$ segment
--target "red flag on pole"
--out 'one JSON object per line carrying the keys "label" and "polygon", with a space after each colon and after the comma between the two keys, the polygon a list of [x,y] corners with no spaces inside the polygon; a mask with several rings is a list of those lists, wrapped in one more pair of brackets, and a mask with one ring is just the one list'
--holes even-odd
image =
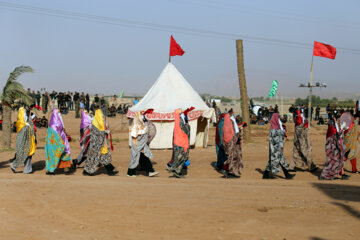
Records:
{"label": "red flag on pole", "polygon": [[336,53],[336,48],[330,45],[321,43],[319,42],[314,41],[313,57],[314,56],[324,57],[326,58],[335,59]]}
{"label": "red flag on pole", "polygon": [[170,51],[169,56],[174,56],[178,55],[182,56],[185,53],[178,43],[176,42],[172,35],[171,34],[170,45]]}

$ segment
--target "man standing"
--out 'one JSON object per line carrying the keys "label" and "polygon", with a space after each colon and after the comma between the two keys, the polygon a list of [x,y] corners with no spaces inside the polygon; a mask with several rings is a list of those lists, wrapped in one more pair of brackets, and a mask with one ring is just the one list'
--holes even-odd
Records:
{"label": "man standing", "polygon": [[96,94],[94,98],[95,104],[97,106],[99,106],[100,97],[99,99],[98,94]]}
{"label": "man standing", "polygon": [[47,92],[45,92],[42,96],[42,105],[43,113],[45,114],[47,113],[49,98],[49,96]]}
{"label": "man standing", "polygon": [[320,116],[320,108],[321,107],[317,106],[315,112],[315,120],[318,120]]}
{"label": "man standing", "polygon": [[74,96],[75,110],[75,118],[80,118],[80,97],[78,92],[75,92]]}
{"label": "man standing", "polygon": [[69,90],[65,96],[65,99],[67,103],[68,110],[70,111],[71,107],[71,97],[70,92]]}
{"label": "man standing", "polygon": [[40,90],[39,92],[38,90],[36,96],[35,94],[36,101],[36,105],[40,106],[41,96]]}

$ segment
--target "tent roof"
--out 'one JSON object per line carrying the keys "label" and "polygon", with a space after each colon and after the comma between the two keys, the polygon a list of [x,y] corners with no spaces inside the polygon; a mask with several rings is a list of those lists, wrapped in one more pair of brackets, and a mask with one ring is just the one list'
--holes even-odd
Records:
{"label": "tent roof", "polygon": [[196,109],[192,112],[203,111],[208,111],[209,109],[198,93],[197,93],[176,68],[172,63],[168,63],[161,73],[157,80],[143,98],[134,106],[129,109],[131,112],[135,112],[142,111],[149,109],[154,109],[154,112],[159,113],[173,113],[177,108],[181,108],[184,110],[193,106]]}

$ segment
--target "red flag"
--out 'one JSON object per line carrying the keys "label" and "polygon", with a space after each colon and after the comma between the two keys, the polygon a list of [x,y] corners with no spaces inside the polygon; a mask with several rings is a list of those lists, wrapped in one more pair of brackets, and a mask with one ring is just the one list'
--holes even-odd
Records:
{"label": "red flag", "polygon": [[178,43],[175,40],[171,34],[170,45],[170,51],[169,55],[172,56],[180,55],[181,56],[185,53]]}
{"label": "red flag", "polygon": [[330,45],[325,44],[314,41],[313,57],[314,56],[324,57],[326,58],[335,59],[336,53],[336,48]]}

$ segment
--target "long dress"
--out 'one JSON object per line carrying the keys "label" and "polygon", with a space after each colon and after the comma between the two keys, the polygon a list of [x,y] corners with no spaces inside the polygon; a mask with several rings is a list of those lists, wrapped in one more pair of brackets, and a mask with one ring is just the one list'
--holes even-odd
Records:
{"label": "long dress", "polygon": [[303,118],[301,114],[297,116],[295,126],[294,138],[293,155],[292,160],[290,164],[290,168],[294,170],[294,167],[303,167],[306,165],[310,171],[316,169],[316,165],[313,163],[312,154],[312,150],[310,140],[309,131],[307,127],[307,123],[303,123]]}
{"label": "long dress", "polygon": [[79,142],[81,149],[81,151],[78,156],[76,160],[77,165],[79,165],[84,161],[85,161],[87,157],[87,153],[89,148],[90,139],[91,127],[91,119],[83,109],[81,117],[80,130],[80,138]]}
{"label": "long dress", "polygon": [[60,114],[57,108],[55,108],[52,114],[47,131],[45,141],[46,165],[46,171],[49,173],[54,173],[55,169],[60,168],[64,168],[67,173],[71,165],[71,155],[70,146],[66,134],[64,130],[64,125]]}
{"label": "long dress", "polygon": [[269,139],[269,161],[266,167],[266,171],[270,171],[274,175],[275,175],[280,172],[280,166],[282,166],[285,170],[289,170],[289,165],[286,160],[286,159],[283,154],[284,141],[284,137],[285,131],[281,129],[272,129],[270,130]]}
{"label": "long dress", "polygon": [[140,167],[140,169],[145,171],[148,173],[155,171],[150,160],[154,157],[151,151],[149,146],[152,140],[156,134],[156,127],[151,121],[147,120],[147,122],[143,123],[146,128],[146,132],[144,134],[140,134],[136,137],[136,141],[131,141],[131,145],[130,160],[128,170],[128,176],[136,175],[136,168]]}
{"label": "long dress", "polygon": [[[97,168],[101,163],[107,169],[108,173],[112,173],[115,167],[111,165],[112,160],[110,147],[110,143],[108,138],[109,134],[105,127],[105,121],[102,113],[100,109],[95,111],[95,115],[91,125],[90,141],[89,146],[88,153],[84,168],[84,173],[92,175],[96,172]],[[114,174],[109,175],[116,175],[115,171]]]}
{"label": "long dress", "polygon": [[358,153],[358,133],[355,124],[353,123],[347,131],[346,129],[344,136],[345,144],[346,148],[345,149],[345,153],[346,159],[350,160],[352,167],[352,172],[357,172],[357,168],[356,163],[357,158],[356,157]]}
{"label": "long dress", "polygon": [[333,119],[330,123],[328,129],[325,148],[326,154],[326,161],[323,169],[319,178],[329,180],[335,179],[340,174],[343,167],[345,163],[345,148],[344,136],[343,131],[339,131]]}
{"label": "long dress", "polygon": [[21,165],[24,164],[24,168],[23,173],[27,174],[32,173],[32,169],[31,160],[32,157],[35,153],[36,148],[34,130],[34,126],[32,121],[27,122],[27,118],[25,110],[22,106],[19,110],[18,116],[16,124],[17,131],[16,140],[16,156],[11,162],[10,166],[13,171]]}
{"label": "long dress", "polygon": [[177,110],[175,110],[174,130],[173,141],[173,158],[172,165],[169,169],[170,172],[174,172],[175,173],[179,176],[180,175],[183,168],[184,164],[188,159],[189,158],[190,138],[190,125],[185,123],[185,122],[180,116],[180,112],[177,108]]}
{"label": "long dress", "polygon": [[[243,166],[242,158],[241,139],[241,130],[235,127],[234,122],[230,118],[229,114],[224,114],[220,116],[220,119],[216,129],[216,143],[217,161],[216,165],[217,169],[225,171],[225,176],[227,176],[227,173],[237,177],[240,177]],[[224,128],[228,127],[232,129],[230,141],[224,141]]]}

